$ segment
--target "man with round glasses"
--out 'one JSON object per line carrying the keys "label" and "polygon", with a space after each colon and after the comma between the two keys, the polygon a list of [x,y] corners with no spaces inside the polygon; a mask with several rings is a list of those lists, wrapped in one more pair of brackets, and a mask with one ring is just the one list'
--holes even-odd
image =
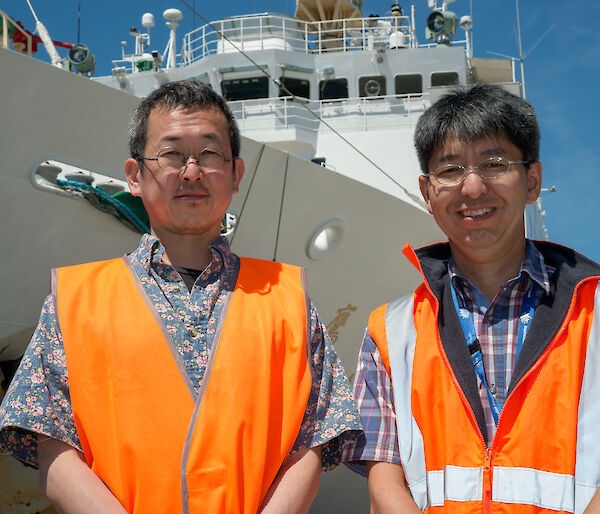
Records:
{"label": "man with round glasses", "polygon": [[0,446],[24,462],[40,468],[42,491],[61,512],[267,513],[306,512],[317,491],[321,469],[331,469],[340,461],[342,446],[362,429],[345,373],[306,290],[303,270],[291,265],[237,257],[220,234],[221,221],[244,174],[239,131],[229,106],[211,88],[196,81],[168,83],[142,101],[130,121],[130,157],[124,167],[131,194],[141,197],[150,219],[151,233],[143,235],[138,248],[122,258],[57,269],[53,278],[53,291],[45,303],[38,327],[0,409]]}
{"label": "man with round glasses", "polygon": [[419,183],[426,206],[449,240],[414,250],[409,244],[403,251],[424,279],[414,293],[383,306],[372,312],[361,350],[354,390],[365,432],[344,454],[351,467],[367,473],[373,511],[381,513],[440,512],[580,513],[600,512],[600,452],[597,438],[600,415],[600,325],[599,265],[572,250],[546,241],[532,241],[525,238],[524,210],[539,197],[543,171],[539,159],[539,130],[533,106],[498,86],[481,84],[457,89],[431,106],[418,121],[414,140],[422,172]]}

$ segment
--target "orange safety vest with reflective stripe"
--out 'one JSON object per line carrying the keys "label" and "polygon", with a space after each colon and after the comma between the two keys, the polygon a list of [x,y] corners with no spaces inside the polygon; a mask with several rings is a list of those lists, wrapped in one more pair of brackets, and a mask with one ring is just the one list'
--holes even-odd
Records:
{"label": "orange safety vest with reflective stripe", "polygon": [[[414,293],[375,310],[369,319],[369,329],[392,380],[400,456],[406,479],[415,502],[425,512],[530,514],[544,512],[581,514],[600,485],[600,451],[597,437],[600,424],[600,291],[598,287],[598,267],[587,266],[596,274],[571,283],[571,295],[564,311],[554,314],[557,328],[537,355],[533,354],[531,364],[511,388],[502,410],[495,436],[490,445],[486,444],[472,405],[465,392],[469,381],[460,376],[469,368],[454,365],[450,360],[470,359],[464,338],[456,337],[454,349],[441,337],[456,316],[442,289],[450,286],[447,277],[445,287],[438,274],[435,294],[416,254],[408,244],[403,252],[423,274],[425,281]],[[542,298],[541,322],[551,319],[553,298]],[[523,352],[531,337],[546,329],[534,320],[523,348]],[[453,327],[461,329],[456,318]],[[440,302],[445,308],[440,312]]]}
{"label": "orange safety vest with reflective stripe", "polygon": [[303,418],[312,385],[308,359],[308,305],[302,269],[278,263],[242,258],[234,291],[230,293],[218,326],[202,386],[197,394],[190,381],[161,314],[157,313],[126,257],[112,260],[57,269],[54,282],[58,318],[64,343],[75,424],[87,463],[130,513],[256,513],[279,469],[293,447]]}

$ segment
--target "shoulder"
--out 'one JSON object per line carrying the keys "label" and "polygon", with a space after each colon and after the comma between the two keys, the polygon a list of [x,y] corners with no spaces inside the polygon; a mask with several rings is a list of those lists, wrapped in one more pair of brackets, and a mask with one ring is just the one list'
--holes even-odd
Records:
{"label": "shoulder", "polygon": [[406,313],[407,311],[412,312],[414,307],[415,298],[424,286],[423,283],[415,292],[398,298],[386,304],[380,306],[371,312],[368,324],[369,333],[373,336],[377,333],[385,329],[386,319],[389,322],[390,317],[395,316],[398,312]]}
{"label": "shoulder", "polygon": [[114,266],[120,263],[124,263],[122,256],[117,258],[109,259],[76,264],[74,265],[64,266],[56,268],[57,271],[62,271],[72,273],[80,272],[85,271],[92,271],[109,267]]}
{"label": "shoulder", "polygon": [[240,261],[240,265],[250,268],[259,269],[273,273],[290,272],[300,273],[304,268],[286,263],[246,257],[239,257]]}
{"label": "shoulder", "polygon": [[99,283],[104,286],[107,285],[107,278],[111,276],[121,278],[129,273],[125,259],[122,257],[112,259],[85,263],[56,268],[52,270],[51,284],[52,294],[56,295],[59,290],[63,292],[68,291],[75,291],[82,287],[87,287],[92,283]]}
{"label": "shoulder", "polygon": [[238,277],[238,284],[247,286],[253,289],[262,290],[266,288],[273,292],[275,285],[301,290],[305,295],[307,291],[305,271],[303,267],[272,261],[242,257],[240,257],[240,265]]}
{"label": "shoulder", "polygon": [[584,281],[588,281],[593,280],[597,281],[600,277],[600,265],[582,254],[570,248],[554,243],[547,241],[533,241],[533,243],[542,256],[546,265],[554,269],[554,271],[550,277],[551,287],[554,295],[562,295],[571,296],[574,287]]}

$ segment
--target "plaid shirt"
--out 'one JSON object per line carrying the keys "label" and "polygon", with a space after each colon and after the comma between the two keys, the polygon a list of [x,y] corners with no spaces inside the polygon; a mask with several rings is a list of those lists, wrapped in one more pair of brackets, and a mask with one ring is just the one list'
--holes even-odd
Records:
{"label": "plaid shirt", "polygon": [[[514,367],[520,315],[523,300],[534,283],[538,285],[536,293],[536,306],[544,292],[550,293],[549,277],[555,269],[546,265],[542,256],[531,242],[527,240],[527,250],[518,275],[501,286],[499,291],[491,303],[474,284],[458,274],[451,258],[448,264],[449,275],[460,299],[470,311],[481,346],[488,385],[502,407],[504,403]],[[354,392],[364,429],[365,435],[346,448],[343,459],[350,462],[363,461],[387,462],[400,464],[392,384],[377,347],[367,328],[360,352],[354,387]],[[488,441],[492,441],[496,428],[489,405],[486,391],[478,379],[479,389],[488,432]]]}

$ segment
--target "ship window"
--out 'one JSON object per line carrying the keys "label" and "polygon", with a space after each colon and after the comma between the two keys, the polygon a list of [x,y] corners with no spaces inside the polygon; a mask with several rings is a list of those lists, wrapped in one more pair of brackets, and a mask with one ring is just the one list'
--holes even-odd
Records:
{"label": "ship window", "polygon": [[[280,82],[294,95],[300,97],[306,98],[310,98],[310,83],[308,80],[285,77],[280,77]],[[279,97],[290,96],[280,86],[280,90]]]}
{"label": "ship window", "polygon": [[386,95],[386,81],[384,76],[367,76],[359,78],[359,97],[371,97],[382,96]]}
{"label": "ship window", "polygon": [[404,74],[400,75],[395,75],[395,94],[400,95],[421,96],[423,91],[422,80],[422,74]]}
{"label": "ship window", "polygon": [[268,77],[249,77],[247,78],[225,80],[221,81],[221,87],[223,96],[229,101],[234,101],[251,99],[266,98],[268,97]]}
{"label": "ship window", "polygon": [[319,86],[319,99],[322,100],[348,98],[348,81],[344,77],[339,79],[332,79],[324,80],[320,81]]}
{"label": "ship window", "polygon": [[431,74],[431,87],[442,86],[451,86],[459,84],[458,73],[456,72],[440,72]]}

